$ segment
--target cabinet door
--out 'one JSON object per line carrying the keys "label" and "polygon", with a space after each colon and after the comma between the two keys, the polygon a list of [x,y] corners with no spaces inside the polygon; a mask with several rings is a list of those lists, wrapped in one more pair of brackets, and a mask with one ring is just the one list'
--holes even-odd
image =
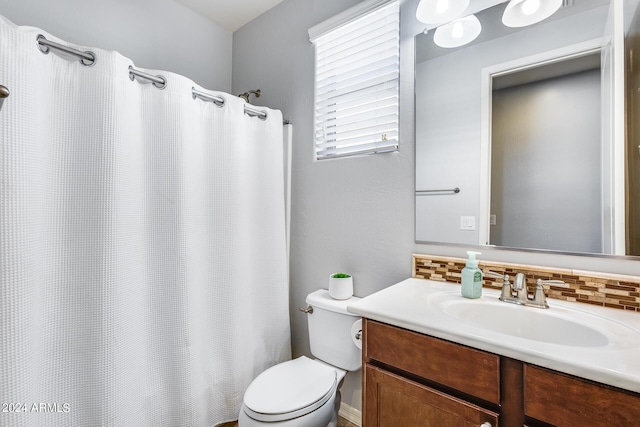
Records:
{"label": "cabinet door", "polygon": [[498,414],[417,383],[365,363],[364,372],[365,392],[363,414],[363,427],[426,427],[430,426],[439,427],[479,427],[498,426]]}
{"label": "cabinet door", "polygon": [[591,427],[636,426],[640,425],[640,394],[630,392],[590,382],[574,377],[530,365],[524,365],[524,390],[525,412],[526,416],[559,427],[580,427],[587,426]]}

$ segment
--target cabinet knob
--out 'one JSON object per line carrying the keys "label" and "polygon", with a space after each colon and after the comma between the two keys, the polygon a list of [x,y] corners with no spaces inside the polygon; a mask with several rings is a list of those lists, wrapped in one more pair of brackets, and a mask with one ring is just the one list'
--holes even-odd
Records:
{"label": "cabinet knob", "polygon": [[492,427],[491,423],[487,422],[485,422],[481,424],[480,427]]}

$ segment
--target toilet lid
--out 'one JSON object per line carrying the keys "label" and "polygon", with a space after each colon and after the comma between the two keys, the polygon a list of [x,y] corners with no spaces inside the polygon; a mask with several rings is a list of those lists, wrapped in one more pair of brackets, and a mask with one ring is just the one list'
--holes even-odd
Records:
{"label": "toilet lid", "polygon": [[256,377],[247,390],[244,397],[244,405],[254,413],[268,415],[283,415],[295,412],[297,417],[303,415],[300,411],[308,407],[309,411],[301,411],[306,414],[325,403],[337,386],[337,371],[331,367],[303,356],[296,359],[273,366]]}

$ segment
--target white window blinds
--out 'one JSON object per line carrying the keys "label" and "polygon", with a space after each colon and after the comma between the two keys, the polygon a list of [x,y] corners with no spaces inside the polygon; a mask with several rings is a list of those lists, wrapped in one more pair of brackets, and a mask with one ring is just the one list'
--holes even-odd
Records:
{"label": "white window blinds", "polygon": [[[351,155],[395,151],[398,147],[399,84],[399,1],[372,1],[363,3],[358,9],[366,11],[350,18],[338,17],[310,29],[311,40],[315,45],[315,150],[317,160]],[[347,21],[335,26],[335,20]],[[326,30],[328,25],[334,25],[334,29]],[[313,32],[322,34],[314,36]]]}

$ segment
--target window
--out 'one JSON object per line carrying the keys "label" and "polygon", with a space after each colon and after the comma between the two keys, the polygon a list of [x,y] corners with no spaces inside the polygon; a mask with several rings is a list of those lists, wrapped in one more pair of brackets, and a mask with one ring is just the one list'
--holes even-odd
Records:
{"label": "window", "polygon": [[394,151],[398,150],[399,84],[399,1],[371,0],[362,3],[310,29],[309,36],[315,47],[315,96],[314,113],[315,151],[317,160],[355,155]]}

